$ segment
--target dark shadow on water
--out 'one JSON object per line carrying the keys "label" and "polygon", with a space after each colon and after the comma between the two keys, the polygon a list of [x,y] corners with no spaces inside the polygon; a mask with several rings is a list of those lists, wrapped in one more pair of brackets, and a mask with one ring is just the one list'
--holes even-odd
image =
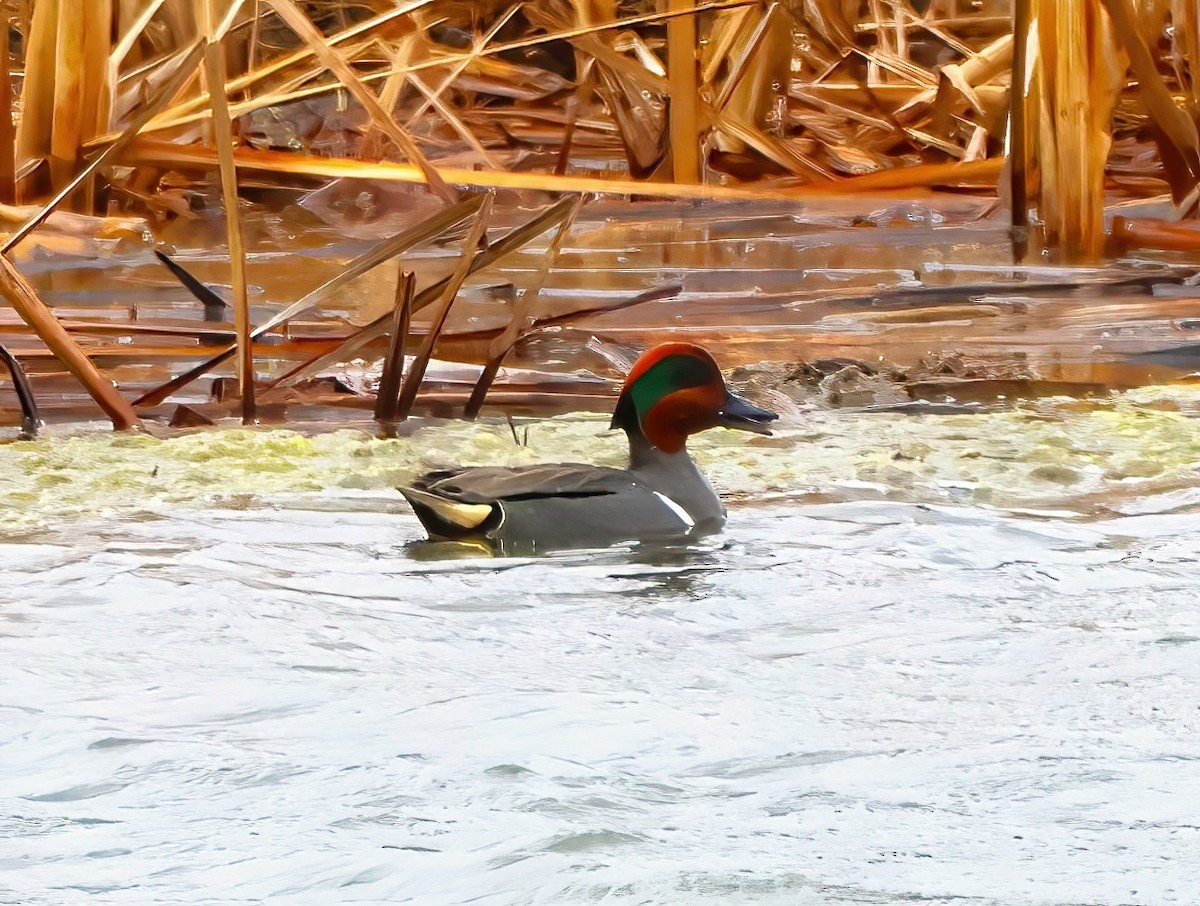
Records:
{"label": "dark shadow on water", "polygon": [[517,546],[497,547],[475,541],[419,540],[406,543],[400,549],[405,557],[415,562],[487,560],[493,566],[505,561],[534,560],[544,563],[619,565],[639,564],[654,568],[675,567],[686,570],[708,571],[718,566],[718,554],[730,545],[717,538],[686,541],[651,541],[618,545],[602,548],[588,547],[544,549]]}
{"label": "dark shadow on water", "polygon": [[[432,565],[437,572],[487,572],[534,569],[525,578],[531,590],[549,579],[547,572],[558,569],[597,568],[611,577],[621,579],[619,587],[608,591],[614,602],[636,610],[670,601],[685,602],[703,599],[712,591],[711,576],[729,566],[727,558],[733,543],[713,537],[688,543],[646,542],[608,547],[546,550],[499,550],[483,544],[446,541],[413,541],[401,547],[401,554],[412,562]],[[606,580],[589,577],[581,579],[579,591],[584,594]]]}

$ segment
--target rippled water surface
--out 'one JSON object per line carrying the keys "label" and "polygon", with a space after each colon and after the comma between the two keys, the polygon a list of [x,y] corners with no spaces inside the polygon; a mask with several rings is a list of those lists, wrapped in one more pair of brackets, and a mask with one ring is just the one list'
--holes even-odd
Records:
{"label": "rippled water surface", "polygon": [[[95,436],[0,448],[11,514],[0,547],[0,903],[769,903],[1190,904],[1200,886],[1200,610],[1193,403],[1128,398],[1073,416],[1071,406],[946,419],[829,414],[794,420],[765,447],[716,432],[699,449],[720,487],[735,498],[725,535],[689,549],[623,549],[504,561],[427,545],[390,483],[441,456],[497,457],[499,430],[434,429],[417,448],[358,436],[236,432],[165,441]],[[577,455],[600,431],[593,419],[536,426],[523,457]]]}

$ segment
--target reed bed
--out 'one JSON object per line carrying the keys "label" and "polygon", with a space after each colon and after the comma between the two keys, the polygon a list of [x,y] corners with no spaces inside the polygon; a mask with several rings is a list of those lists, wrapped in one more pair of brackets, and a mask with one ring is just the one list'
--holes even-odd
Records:
{"label": "reed bed", "polygon": [[[938,192],[982,198],[976,218],[1010,215],[1006,262],[1097,263],[1132,249],[1196,250],[1200,233],[1187,226],[1200,201],[1200,20],[1193,2],[1106,0],[487,0],[9,0],[5,90],[14,115],[0,130],[0,212],[12,224],[0,264],[0,288],[24,323],[121,428],[234,361],[241,417],[253,422],[256,397],[269,406],[355,356],[379,353],[391,366],[380,416],[391,422],[410,411],[431,357],[460,356],[485,366],[462,402],[466,415],[478,414],[507,358],[534,343],[547,324],[590,318],[587,308],[557,309],[544,290],[599,198],[624,205],[629,237],[660,216],[677,222],[681,204],[849,204],[887,196],[930,203]],[[53,275],[37,287],[19,271],[33,249],[87,251],[117,235],[128,246],[179,233],[213,207],[225,212],[215,243],[227,249],[227,266],[189,284],[213,312],[227,308],[203,283],[229,284],[233,323],[131,317],[102,324],[58,316],[38,294],[55,291]],[[245,211],[340,185],[396,188],[412,203],[407,222],[320,286],[265,314],[253,310],[251,260],[261,246],[244,235]],[[535,259],[504,319],[474,333],[453,323],[452,308],[475,279],[528,254]],[[310,317],[354,279],[378,284],[331,336]],[[414,248],[437,241],[458,249],[452,272],[424,273],[409,260]],[[607,308],[660,304],[658,287],[638,284]],[[133,388],[103,363],[118,362],[165,378]],[[672,264],[704,269],[712,253],[690,245]],[[414,273],[412,292],[396,294],[401,268]],[[133,342],[120,356],[110,347],[116,334]],[[408,341],[379,344],[403,326]],[[1123,209],[1152,204],[1155,218]],[[417,357],[400,379],[406,349]]]}

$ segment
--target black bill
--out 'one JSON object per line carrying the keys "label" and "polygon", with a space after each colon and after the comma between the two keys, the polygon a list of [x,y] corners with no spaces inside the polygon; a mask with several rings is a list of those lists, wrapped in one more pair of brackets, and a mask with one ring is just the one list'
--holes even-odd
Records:
{"label": "black bill", "polygon": [[765,435],[770,435],[769,423],[779,418],[776,413],[760,408],[733,394],[728,394],[725,403],[719,415],[718,425],[728,428],[744,430]]}

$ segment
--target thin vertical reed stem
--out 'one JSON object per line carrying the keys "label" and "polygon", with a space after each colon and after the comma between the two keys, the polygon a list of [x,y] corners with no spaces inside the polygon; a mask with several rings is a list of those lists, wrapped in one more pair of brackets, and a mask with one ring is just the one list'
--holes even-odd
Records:
{"label": "thin vertical reed stem", "polygon": [[215,0],[209,0],[206,4],[208,42],[205,47],[205,70],[213,111],[213,136],[217,151],[226,219],[238,349],[238,372],[243,424],[253,424],[255,420],[255,384],[249,306],[245,268],[245,252],[239,212],[239,198],[231,122],[225,90],[226,67],[223,46],[219,40],[215,40],[218,20]]}
{"label": "thin vertical reed stem", "polygon": [[472,271],[480,241],[484,237],[492,209],[493,197],[490,193],[485,199],[462,246],[462,250],[454,271],[441,292],[441,303],[417,352],[400,394],[397,417],[401,421],[407,419],[410,414],[426,370],[461,285]]}
{"label": "thin vertical reed stem", "polygon": [[1025,260],[1028,250],[1029,216],[1028,173],[1029,153],[1028,112],[1026,91],[1028,58],[1028,42],[1032,17],[1031,0],[1015,0],[1014,15],[1014,36],[1009,121],[1009,145],[1012,246],[1014,262],[1020,264]]}
{"label": "thin vertical reed stem", "polygon": [[[678,15],[668,20],[667,29],[668,57],[668,74],[670,85],[669,130],[675,183],[698,184],[701,178],[699,115],[699,99],[696,48],[697,33],[695,15]],[[668,11],[675,12],[692,8],[691,0],[668,0]]]}
{"label": "thin vertical reed stem", "polygon": [[405,346],[410,327],[412,303],[415,289],[415,274],[403,271],[399,277],[388,352],[385,359],[377,394],[377,400],[374,414],[386,436],[394,436],[399,397],[405,358]]}

